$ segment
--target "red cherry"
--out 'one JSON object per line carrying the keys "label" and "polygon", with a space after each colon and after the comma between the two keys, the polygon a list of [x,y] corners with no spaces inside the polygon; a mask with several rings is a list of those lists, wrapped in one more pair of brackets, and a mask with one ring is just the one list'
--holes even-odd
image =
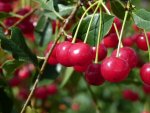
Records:
{"label": "red cherry", "polygon": [[137,37],[141,34],[135,34],[130,38],[134,41],[132,42],[136,42]]}
{"label": "red cherry", "polygon": [[74,70],[78,72],[85,72],[88,66],[89,65],[84,65],[82,66],[74,66]]}
{"label": "red cherry", "polygon": [[138,25],[133,24],[132,27],[133,28],[135,32],[139,32],[140,29],[136,26]]}
{"label": "red cherry", "polygon": [[131,101],[134,101],[132,102],[139,100],[139,95],[135,92],[131,91],[133,90],[127,89],[129,90],[125,90],[124,89],[123,94],[124,99]]}
{"label": "red cherry", "polygon": [[[56,49],[58,45],[57,43],[55,47],[53,50],[51,55],[48,60],[48,63],[52,65],[56,65],[58,62],[56,58]],[[50,50],[54,42],[51,41],[48,45],[46,49],[45,54],[47,54],[49,50],[49,48]]]}
{"label": "red cherry", "polygon": [[145,84],[144,86],[143,84],[143,90],[145,94],[150,94],[150,86]]}
{"label": "red cherry", "polygon": [[103,84],[105,80],[104,79],[101,74],[100,67],[101,69],[101,65],[99,64],[90,64],[85,72],[85,78],[87,82],[91,85],[99,85]]}
{"label": "red cherry", "polygon": [[[136,45],[137,45],[139,49],[146,51],[148,50],[148,45],[147,47],[146,39],[144,35],[139,35],[136,40]],[[149,43],[150,46],[150,37],[148,37]]]}
{"label": "red cherry", "polygon": [[127,37],[129,38],[125,38],[122,40],[123,46],[129,46],[129,47],[133,46],[134,42],[131,37]]}
{"label": "red cherry", "polygon": [[12,5],[10,3],[6,3],[0,2],[0,12],[11,12],[12,10]]}
{"label": "red cherry", "polygon": [[102,40],[102,44],[106,45],[105,46],[105,47],[110,48],[115,48],[118,44],[118,38],[116,34],[114,33],[112,33],[108,35]]}
{"label": "red cherry", "polygon": [[21,69],[19,69],[18,73],[18,77],[22,80],[24,80],[28,78],[29,78],[30,74],[31,74],[29,68],[26,66],[22,67]]}
{"label": "red cherry", "polygon": [[72,110],[75,111],[79,111],[80,107],[80,105],[76,103],[73,103],[71,106]]}
{"label": "red cherry", "polygon": [[[119,18],[115,17],[114,20],[115,25],[116,24],[118,30],[120,31],[122,26],[122,24]],[[112,27],[109,33],[116,33],[114,26],[113,24]]]}
{"label": "red cherry", "polygon": [[29,13],[31,11],[31,7],[26,7],[21,9],[16,13],[23,16],[24,15],[27,13]]}
{"label": "red cherry", "polygon": [[71,62],[68,60],[69,56],[69,50],[72,45],[72,43],[67,41],[61,43],[57,46],[56,53],[56,57],[58,62],[63,65],[67,67],[72,66]]}
{"label": "red cherry", "polygon": [[35,97],[39,99],[43,99],[47,98],[47,90],[45,86],[40,86],[42,87],[37,87],[34,93]]}
{"label": "red cherry", "polygon": [[[101,44],[99,45],[98,54],[98,60],[100,61],[104,59],[107,55],[107,50],[105,46]],[[93,53],[93,60],[95,60],[96,54],[96,47],[92,47]]]}
{"label": "red cherry", "polygon": [[47,92],[49,95],[53,95],[57,93],[58,91],[58,89],[56,85],[54,84],[50,84],[52,85],[48,85],[47,88]]}
{"label": "red cherry", "polygon": [[23,21],[22,23],[17,26],[21,29],[23,33],[33,33],[34,29],[33,23],[32,23],[29,21]]}
{"label": "red cherry", "polygon": [[[120,48],[119,54],[119,58],[124,60],[129,64],[130,68],[132,68],[136,67],[138,62],[138,58],[136,53],[135,50],[129,47],[122,47],[124,48]],[[117,53],[117,50],[115,50],[114,52],[113,50],[112,56],[115,57]]]}
{"label": "red cherry", "polygon": [[142,80],[145,84],[150,85],[150,63],[147,63],[143,65],[140,70],[140,75]]}
{"label": "red cherry", "polygon": [[130,71],[130,69],[128,63],[120,58],[114,57],[110,57],[105,59],[104,60],[101,65],[101,71],[102,75],[104,78],[106,80],[110,82],[120,82],[126,79]]}
{"label": "red cherry", "polygon": [[18,86],[21,82],[21,80],[16,76],[14,77],[13,78],[8,81],[10,82],[8,82],[11,87],[13,87]]}
{"label": "red cherry", "polygon": [[10,17],[6,19],[5,18],[4,22],[7,27],[9,27],[13,25],[13,24],[19,20],[18,18],[14,17]]}
{"label": "red cherry", "polygon": [[29,92],[26,90],[28,89],[22,88],[19,90],[18,97],[20,100],[26,100],[28,96]]}
{"label": "red cherry", "polygon": [[70,57],[69,58],[70,62],[74,65],[83,65],[90,64],[92,61],[92,57],[93,57],[92,53],[92,49],[91,48],[88,44],[82,43],[76,43],[72,45],[69,50],[69,55]]}

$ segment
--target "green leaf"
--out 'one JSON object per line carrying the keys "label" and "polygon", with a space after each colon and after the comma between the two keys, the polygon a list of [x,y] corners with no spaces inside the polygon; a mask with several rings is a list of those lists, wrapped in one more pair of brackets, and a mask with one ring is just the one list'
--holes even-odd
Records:
{"label": "green leaf", "polygon": [[58,5],[59,9],[59,14],[62,16],[66,16],[70,14],[74,8],[76,6],[67,6],[60,4]]}
{"label": "green leaf", "polygon": [[2,66],[3,71],[4,70],[6,76],[12,74],[15,70],[15,69],[19,67],[25,63],[24,61],[13,60],[10,60],[6,61]]}
{"label": "green leaf", "polygon": [[9,39],[5,37],[1,29],[0,31],[1,47],[5,50],[6,50],[12,53],[13,57],[17,60],[22,61],[30,61],[34,63],[34,65],[38,66],[36,65],[38,65],[38,61],[36,55],[32,53],[30,49],[28,47],[25,41],[22,33],[21,30],[20,30],[17,28],[13,28],[11,29],[12,33],[11,38]]}
{"label": "green leaf", "polygon": [[118,18],[123,19],[125,14],[125,8],[123,4],[118,0],[111,0],[110,3],[111,3],[111,7],[112,11]]}
{"label": "green leaf", "polygon": [[[91,25],[87,41],[87,43],[93,46],[93,44],[94,46],[97,40],[99,28],[99,24],[100,14],[95,14],[93,20],[92,25]],[[102,37],[104,37],[109,31],[112,25],[114,18],[114,16],[106,15],[108,14],[103,14],[103,15],[102,19],[103,17],[102,21],[103,20],[102,24],[103,22],[102,29]],[[89,23],[92,17],[92,15],[88,15],[88,16],[84,18],[82,22],[78,32],[77,37],[83,40],[84,40],[84,39],[86,35],[87,30],[89,25]],[[77,26],[76,26],[73,31],[73,35],[75,33]]]}
{"label": "green leaf", "polygon": [[11,14],[4,12],[0,12],[0,19],[2,19],[6,18],[11,17]]}
{"label": "green leaf", "polygon": [[49,25],[50,21],[46,16],[41,16],[41,17],[38,22],[37,26],[36,26],[34,34],[35,34],[36,38],[36,43],[40,45],[40,46],[44,46],[48,44],[51,39],[52,33],[52,28],[50,24]]}
{"label": "green leaf", "polygon": [[135,23],[138,27],[146,30],[146,31],[150,31],[150,12],[149,12],[144,9],[139,9],[141,10],[138,10],[134,12],[133,13],[133,18],[135,22]]}

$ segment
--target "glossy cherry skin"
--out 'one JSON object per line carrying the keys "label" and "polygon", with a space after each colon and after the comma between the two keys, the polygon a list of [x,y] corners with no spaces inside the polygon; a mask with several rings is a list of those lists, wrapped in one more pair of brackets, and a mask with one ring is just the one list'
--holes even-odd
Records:
{"label": "glossy cherry skin", "polygon": [[132,102],[139,100],[139,95],[135,92],[131,91],[133,90],[128,89],[123,91],[123,95],[124,99],[131,101],[134,101]]}
{"label": "glossy cherry skin", "polygon": [[[129,64],[130,68],[132,68],[136,67],[138,62],[138,58],[136,53],[135,50],[129,47],[122,47],[124,48],[120,48],[119,54],[119,58],[124,60]],[[115,57],[117,53],[117,49],[112,52],[112,56]]]}
{"label": "glossy cherry skin", "polygon": [[150,94],[150,85],[148,85],[144,84],[143,87],[142,87],[145,94]]}
{"label": "glossy cherry skin", "polygon": [[47,86],[47,92],[49,95],[53,95],[57,93],[58,91],[57,85],[53,84],[51,84]]}
{"label": "glossy cherry skin", "polygon": [[72,45],[72,43],[68,41],[66,41],[61,43],[57,46],[56,51],[56,57],[58,62],[63,65],[67,67],[73,66],[72,65],[72,63],[68,60],[69,56],[69,50]]}
{"label": "glossy cherry skin", "polygon": [[13,87],[18,86],[21,82],[21,80],[16,76],[12,78],[8,81],[8,82],[11,87]]}
{"label": "glossy cherry skin", "polygon": [[105,80],[104,79],[101,74],[101,69],[100,71],[101,65],[99,64],[90,64],[85,72],[85,78],[88,84],[93,85],[97,85],[95,86],[103,84]]}
{"label": "glossy cherry skin", "polygon": [[116,34],[114,33],[110,33],[112,34],[107,35],[102,41],[101,43],[105,45],[105,47],[110,48],[115,48],[118,44],[118,38]]}
{"label": "glossy cherry skin", "polygon": [[20,69],[19,70],[17,76],[18,74],[18,76],[21,80],[25,80],[25,79],[29,78],[30,74],[31,74],[29,68],[26,66],[25,66]]}
{"label": "glossy cherry skin", "polygon": [[[49,58],[48,61],[49,64],[54,65],[58,64],[58,62],[56,58],[56,49],[58,45],[57,43],[55,47],[52,52],[52,53]],[[48,45],[45,52],[45,56],[47,54],[49,50],[52,46],[54,42],[51,41]]]}
{"label": "glossy cherry skin", "polygon": [[13,25],[13,24],[19,20],[18,18],[14,17],[10,17],[6,19],[5,18],[4,22],[7,27],[9,27]]}
{"label": "glossy cherry skin", "polygon": [[48,94],[47,96],[47,91],[46,86],[40,86],[42,87],[38,87],[35,89],[34,96],[39,99],[43,99],[47,98]]}
{"label": "glossy cherry skin", "polygon": [[0,12],[11,12],[12,10],[12,5],[8,3],[6,3],[0,2]]}
{"label": "glossy cherry skin", "polygon": [[81,66],[74,66],[74,70],[78,72],[85,72],[88,66],[89,65],[83,65]]}
{"label": "glossy cherry skin", "polygon": [[[104,59],[107,55],[107,51],[106,47],[102,44],[100,44],[98,48],[99,48],[98,51],[98,60],[100,61]],[[93,53],[93,60],[95,60],[96,54],[96,47],[92,47]]]}
{"label": "glossy cherry skin", "polygon": [[91,47],[87,44],[83,43],[76,43],[72,45],[69,50],[69,58],[70,62],[74,65],[83,65],[90,64],[92,62],[93,54]]}
{"label": "glossy cherry skin", "polygon": [[142,80],[145,84],[150,85],[150,63],[147,63],[143,65],[140,70],[140,75]]}
{"label": "glossy cherry skin", "polygon": [[123,46],[128,46],[129,47],[133,46],[134,42],[131,37],[126,37],[128,38],[125,38],[122,40]]}
{"label": "glossy cherry skin", "polygon": [[[116,17],[114,20],[114,22],[116,25],[118,30],[120,31],[122,26],[122,24],[120,20],[118,20],[120,19]],[[116,33],[114,25],[112,25],[112,27],[109,33]]]}
{"label": "glossy cherry skin", "polygon": [[102,75],[104,78],[106,80],[110,82],[120,82],[126,79],[130,71],[130,68],[127,62],[119,58],[115,57],[109,57],[105,59],[104,59],[101,65],[101,71]]}
{"label": "glossy cherry skin", "polygon": [[[136,40],[136,45],[137,45],[139,49],[146,51],[148,50],[148,45],[147,47],[146,39],[144,35],[139,35]],[[148,37],[149,43],[150,45],[150,37]]]}

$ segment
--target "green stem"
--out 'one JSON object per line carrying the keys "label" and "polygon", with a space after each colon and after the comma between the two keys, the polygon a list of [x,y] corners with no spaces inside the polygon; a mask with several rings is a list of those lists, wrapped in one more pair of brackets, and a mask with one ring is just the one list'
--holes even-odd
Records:
{"label": "green stem", "polygon": [[119,37],[119,41],[117,51],[116,57],[119,57],[119,53],[120,49],[121,41],[123,34],[124,29],[127,18],[129,12],[128,9],[125,13],[125,14],[122,27],[121,32]]}
{"label": "green stem", "polygon": [[99,2],[93,14],[88,27],[84,41],[85,44],[87,41],[88,36],[90,29],[90,28],[92,24],[93,19],[95,15],[95,14],[97,11],[99,7],[101,2]]}
{"label": "green stem", "polygon": [[98,34],[97,43],[96,52],[95,63],[98,63],[98,59],[99,55],[98,57],[99,45],[101,36],[102,26],[102,10],[100,6],[100,15],[99,26],[99,30]]}
{"label": "green stem", "polygon": [[89,7],[84,13],[81,18],[77,27],[75,34],[73,38],[72,43],[75,43],[77,35],[78,32],[83,19],[88,11],[97,4],[100,2],[98,1],[96,2]]}
{"label": "green stem", "polygon": [[[84,11],[85,13],[86,9],[84,5],[83,4],[82,8]],[[88,17],[88,12],[86,14]]]}
{"label": "green stem", "polygon": [[148,37],[146,31],[147,30],[144,30],[145,38],[146,36],[146,41],[148,49],[149,57],[149,63],[150,61],[150,44],[149,46],[150,43],[148,39]]}
{"label": "green stem", "polygon": [[64,21],[65,20],[59,13],[54,10],[53,9],[54,14],[60,19]]}

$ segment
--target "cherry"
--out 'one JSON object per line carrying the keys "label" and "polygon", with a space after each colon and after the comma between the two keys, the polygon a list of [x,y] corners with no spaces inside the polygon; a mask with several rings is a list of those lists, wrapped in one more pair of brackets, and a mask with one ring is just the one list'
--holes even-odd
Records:
{"label": "cherry", "polygon": [[[53,50],[51,55],[48,60],[48,63],[52,65],[56,65],[58,62],[56,58],[56,49],[58,45],[57,43],[55,47]],[[52,46],[54,42],[51,41],[48,45],[46,49],[45,54],[47,54],[49,50]]]}
{"label": "cherry", "polygon": [[0,0],[0,2],[7,3],[9,3],[13,1],[11,0]]}
{"label": "cherry", "polygon": [[48,85],[47,88],[47,92],[49,95],[53,95],[57,93],[58,91],[57,86],[54,84],[50,84],[52,85]]}
{"label": "cherry", "polygon": [[[145,36],[142,34],[143,35],[139,35],[136,40],[136,45],[137,45],[139,49],[146,51],[148,50],[148,46],[147,45]],[[150,37],[148,37],[149,43],[150,45]]]}
{"label": "cherry", "polygon": [[18,77],[22,80],[23,80],[27,79],[30,75],[31,74],[29,68],[26,66],[22,67],[21,69],[19,69],[18,73]]}
{"label": "cherry", "polygon": [[[98,51],[98,60],[100,61],[104,59],[107,55],[107,51],[106,47],[102,44],[100,44],[98,48],[99,48]],[[93,61],[95,59],[96,55],[96,47],[92,47],[93,53]]]}
{"label": "cherry", "polygon": [[101,74],[100,67],[101,69],[101,65],[99,64],[90,64],[85,72],[85,78],[87,82],[91,85],[99,85],[103,84],[105,80],[104,79]]}
{"label": "cherry", "polygon": [[18,86],[21,82],[21,80],[16,76],[12,78],[8,81],[8,82],[11,87],[13,87]]}
{"label": "cherry", "polygon": [[93,53],[91,48],[88,44],[82,43],[76,43],[72,45],[69,50],[69,55],[70,57],[69,58],[70,62],[74,65],[83,65],[90,64],[92,61],[92,57],[93,57],[92,53]]}
{"label": "cherry", "polygon": [[101,43],[105,45],[105,47],[110,48],[115,48],[118,44],[118,38],[116,34],[114,33],[110,33],[112,34],[107,35],[102,41]]}
{"label": "cherry", "polygon": [[71,106],[72,110],[74,111],[78,111],[80,109],[80,105],[76,103],[73,103]]}
{"label": "cherry", "polygon": [[141,30],[136,26],[138,25],[133,24],[132,27],[135,32],[139,32]]}
{"label": "cherry", "polygon": [[28,89],[22,88],[19,90],[18,97],[20,100],[26,100],[28,96],[29,92],[26,90]]}
{"label": "cherry", "polygon": [[46,86],[40,86],[42,87],[37,87],[35,90],[34,94],[36,98],[40,99],[44,99],[47,98],[47,91]]}
{"label": "cherry", "polygon": [[30,7],[26,7],[21,9],[16,13],[23,16],[24,15],[27,13],[28,13],[32,10],[31,9]]}
{"label": "cherry", "polygon": [[101,65],[101,71],[102,75],[104,78],[106,80],[110,82],[120,82],[126,79],[130,71],[130,70],[129,66],[127,62],[120,58],[114,57],[110,57],[105,59],[104,60]]}
{"label": "cherry", "polygon": [[126,37],[128,38],[125,38],[122,40],[123,46],[129,46],[129,47],[133,46],[134,42],[131,37]]}
{"label": "cherry", "polygon": [[[119,18],[115,17],[114,20],[115,25],[116,24],[118,30],[120,31],[122,26],[122,24]],[[114,26],[113,24],[112,27],[109,33],[116,33]]]}
{"label": "cherry", "polygon": [[88,66],[89,65],[84,65],[82,66],[74,66],[74,70],[78,72],[85,72]]}
{"label": "cherry", "polygon": [[150,85],[150,63],[147,63],[143,65],[140,70],[140,75],[142,80],[145,84]]}
{"label": "cherry", "polygon": [[139,100],[139,95],[135,92],[131,91],[133,90],[128,89],[123,91],[123,95],[124,99],[131,101],[134,101],[132,102]]}
{"label": "cherry", "polygon": [[[138,62],[138,58],[136,53],[135,50],[129,47],[122,47],[124,48],[120,48],[119,54],[119,58],[124,60],[129,64],[130,68],[132,68],[136,67]],[[115,57],[117,53],[117,48],[114,52],[113,50],[112,56]]]}
{"label": "cherry", "polygon": [[20,24],[19,25],[18,27],[22,30],[23,33],[33,33],[34,29],[33,23],[32,23],[29,21],[24,21]]}
{"label": "cherry", "polygon": [[5,18],[4,22],[7,27],[9,27],[13,25],[13,24],[19,20],[18,18],[14,17],[10,17],[6,19]]}
{"label": "cherry", "polygon": [[0,2],[0,12],[11,12],[12,10],[12,5],[8,3],[6,3]]}
{"label": "cherry", "polygon": [[143,86],[143,90],[145,94],[150,94],[150,86],[145,84]]}
{"label": "cherry", "polygon": [[72,45],[72,43],[68,41],[66,41],[61,43],[57,46],[56,53],[56,57],[58,62],[63,65],[67,67],[72,66],[71,62],[68,60],[69,56],[69,50]]}
{"label": "cherry", "polygon": [[132,42],[136,42],[137,37],[141,34],[135,34],[130,38],[134,41]]}

